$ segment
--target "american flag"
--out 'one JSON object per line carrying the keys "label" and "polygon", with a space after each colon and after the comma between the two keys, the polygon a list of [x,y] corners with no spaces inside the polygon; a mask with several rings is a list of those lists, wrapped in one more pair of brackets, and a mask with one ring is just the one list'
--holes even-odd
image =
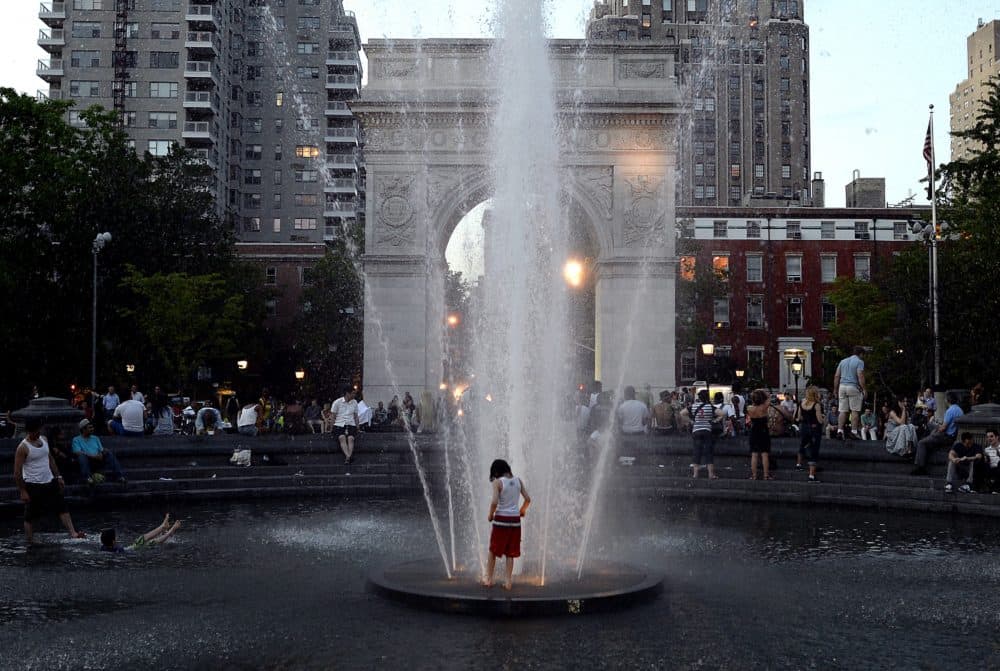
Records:
{"label": "american flag", "polygon": [[927,164],[927,170],[929,177],[932,173],[933,167],[933,124],[931,119],[928,125],[927,133],[925,139],[923,150],[923,156]]}

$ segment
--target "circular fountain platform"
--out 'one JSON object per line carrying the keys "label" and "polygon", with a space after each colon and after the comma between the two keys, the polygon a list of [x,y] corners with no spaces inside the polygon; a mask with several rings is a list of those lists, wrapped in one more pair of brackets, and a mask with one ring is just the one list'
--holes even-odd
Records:
{"label": "circular fountain platform", "polygon": [[[536,577],[515,575],[513,589],[505,590],[500,583],[488,588],[478,583],[478,574],[458,572],[450,579],[445,576],[440,559],[423,559],[376,569],[369,574],[369,584],[372,590],[388,598],[421,608],[446,612],[485,615],[549,615],[589,613],[622,608],[655,598],[662,588],[663,576],[642,568],[618,562],[602,561],[589,562],[587,572],[578,581],[575,577],[552,581],[542,586]],[[498,578],[502,572],[502,560],[497,567]]]}

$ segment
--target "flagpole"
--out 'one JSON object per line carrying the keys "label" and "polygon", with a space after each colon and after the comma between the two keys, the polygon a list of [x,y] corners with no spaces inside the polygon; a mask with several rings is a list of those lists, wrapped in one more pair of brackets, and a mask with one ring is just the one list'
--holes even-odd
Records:
{"label": "flagpole", "polygon": [[931,207],[933,234],[931,241],[932,314],[932,327],[934,366],[934,382],[935,388],[940,385],[940,347],[939,314],[938,267],[938,241],[940,234],[937,220],[936,201],[936,167],[933,132],[934,107],[932,103],[930,110],[931,162],[930,169],[931,191]]}

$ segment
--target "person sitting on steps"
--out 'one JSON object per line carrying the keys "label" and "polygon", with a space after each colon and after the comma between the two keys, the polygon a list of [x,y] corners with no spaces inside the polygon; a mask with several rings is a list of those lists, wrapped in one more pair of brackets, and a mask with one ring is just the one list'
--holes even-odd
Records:
{"label": "person sitting on steps", "polygon": [[927,475],[926,467],[928,452],[932,450],[950,446],[955,443],[958,434],[956,420],[965,414],[959,405],[959,398],[957,392],[949,391],[946,396],[948,407],[945,413],[943,421],[932,433],[918,442],[916,450],[915,467],[911,473],[913,475]]}

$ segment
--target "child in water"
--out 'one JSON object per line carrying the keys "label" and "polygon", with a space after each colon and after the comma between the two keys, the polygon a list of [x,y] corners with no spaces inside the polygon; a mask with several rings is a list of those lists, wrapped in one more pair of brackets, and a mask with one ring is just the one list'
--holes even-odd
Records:
{"label": "child in water", "polygon": [[[506,556],[504,589],[512,589],[512,580],[514,559],[520,556],[520,543],[521,537],[520,518],[524,517],[531,501],[530,497],[521,480],[512,475],[511,468],[506,461],[498,459],[493,462],[490,468],[490,476],[492,495],[488,518],[492,525],[489,548],[489,559],[484,583],[485,587],[492,587],[497,556]],[[518,509],[518,502],[523,497],[523,503]]]}
{"label": "child in water", "polygon": [[116,543],[116,531],[112,528],[103,530],[100,535],[102,551],[120,553],[129,550],[137,550],[167,542],[180,527],[181,523],[178,519],[171,524],[169,512],[161,524],[152,530],[138,537],[133,544],[126,547]]}

